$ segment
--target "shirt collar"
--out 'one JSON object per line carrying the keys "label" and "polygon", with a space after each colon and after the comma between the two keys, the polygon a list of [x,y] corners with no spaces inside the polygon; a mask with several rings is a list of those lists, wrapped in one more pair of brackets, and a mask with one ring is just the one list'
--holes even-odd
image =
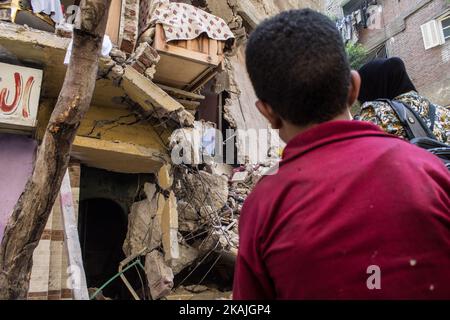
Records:
{"label": "shirt collar", "polygon": [[319,147],[339,141],[364,136],[390,136],[385,133],[377,126],[369,122],[361,121],[344,121],[341,120],[322,123],[306,131],[301,133],[292,139],[287,145],[283,153],[282,162],[288,161],[292,159]]}

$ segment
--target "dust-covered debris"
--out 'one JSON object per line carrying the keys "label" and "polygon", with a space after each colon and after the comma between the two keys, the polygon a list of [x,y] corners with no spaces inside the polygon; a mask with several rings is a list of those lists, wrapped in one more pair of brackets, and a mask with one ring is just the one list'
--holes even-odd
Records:
{"label": "dust-covered debris", "polygon": [[168,295],[171,291],[174,285],[174,277],[172,269],[167,265],[164,259],[163,254],[159,251],[155,250],[146,255],[145,260],[145,270],[147,277],[151,296],[154,301]]}

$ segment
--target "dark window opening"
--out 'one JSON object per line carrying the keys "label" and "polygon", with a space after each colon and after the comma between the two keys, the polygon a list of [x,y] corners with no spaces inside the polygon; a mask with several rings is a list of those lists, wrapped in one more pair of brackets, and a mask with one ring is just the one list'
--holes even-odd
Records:
{"label": "dark window opening", "polygon": [[346,16],[350,14],[355,11],[359,10],[363,4],[364,1],[362,0],[350,0],[342,7],[343,9],[344,15]]}
{"label": "dark window opening", "polygon": [[444,36],[444,40],[446,41],[450,40],[450,15],[446,17],[441,21],[441,23]]}

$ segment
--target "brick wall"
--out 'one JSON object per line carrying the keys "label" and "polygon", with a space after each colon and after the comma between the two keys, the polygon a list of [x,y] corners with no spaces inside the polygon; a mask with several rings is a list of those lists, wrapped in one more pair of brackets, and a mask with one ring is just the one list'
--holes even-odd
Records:
{"label": "brick wall", "polygon": [[[364,29],[360,30],[360,41],[367,49],[373,49],[382,44],[386,44],[388,56],[398,56],[404,60],[409,74],[420,93],[436,103],[446,105],[450,105],[450,40],[443,45],[427,50],[424,47],[420,26],[442,14],[450,6],[447,0],[377,0],[383,9],[381,17],[381,29],[377,30]],[[330,15],[339,16],[339,10],[342,0],[328,0],[326,12]]]}
{"label": "brick wall", "polygon": [[393,37],[389,40],[387,45],[389,56],[397,56],[403,59],[407,67],[408,72],[418,90],[435,102],[444,105],[450,104],[450,40],[443,45],[425,51],[420,26],[443,13],[446,7],[446,0],[434,0],[416,12],[406,19],[406,27],[404,31]]}

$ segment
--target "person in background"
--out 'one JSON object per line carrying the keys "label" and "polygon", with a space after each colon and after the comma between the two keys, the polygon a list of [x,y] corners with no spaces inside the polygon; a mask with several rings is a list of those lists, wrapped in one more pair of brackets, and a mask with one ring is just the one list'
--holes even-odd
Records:
{"label": "person in background", "polygon": [[377,59],[366,64],[359,70],[362,82],[359,97],[358,99],[362,105],[360,113],[354,118],[363,121],[369,121],[379,125],[382,129],[388,133],[396,135],[406,139],[406,132],[391,106],[387,102],[375,101],[381,99],[397,100],[411,107],[430,129],[439,142],[450,144],[450,110],[434,104],[418,93],[410,78],[407,73],[404,63],[400,58],[395,57],[387,59]]}
{"label": "person in background", "polygon": [[238,300],[292,299],[450,299],[450,175],[441,161],[433,155],[395,136],[387,134],[370,122],[353,121],[349,109],[357,99],[360,86],[360,77],[356,71],[351,71],[343,42],[335,25],[328,17],[309,9],[284,12],[264,22],[254,30],[249,39],[246,51],[247,68],[258,99],[256,106],[287,144],[277,174],[263,177],[246,200],[240,216],[239,234],[240,240],[234,280],[233,297]]}

